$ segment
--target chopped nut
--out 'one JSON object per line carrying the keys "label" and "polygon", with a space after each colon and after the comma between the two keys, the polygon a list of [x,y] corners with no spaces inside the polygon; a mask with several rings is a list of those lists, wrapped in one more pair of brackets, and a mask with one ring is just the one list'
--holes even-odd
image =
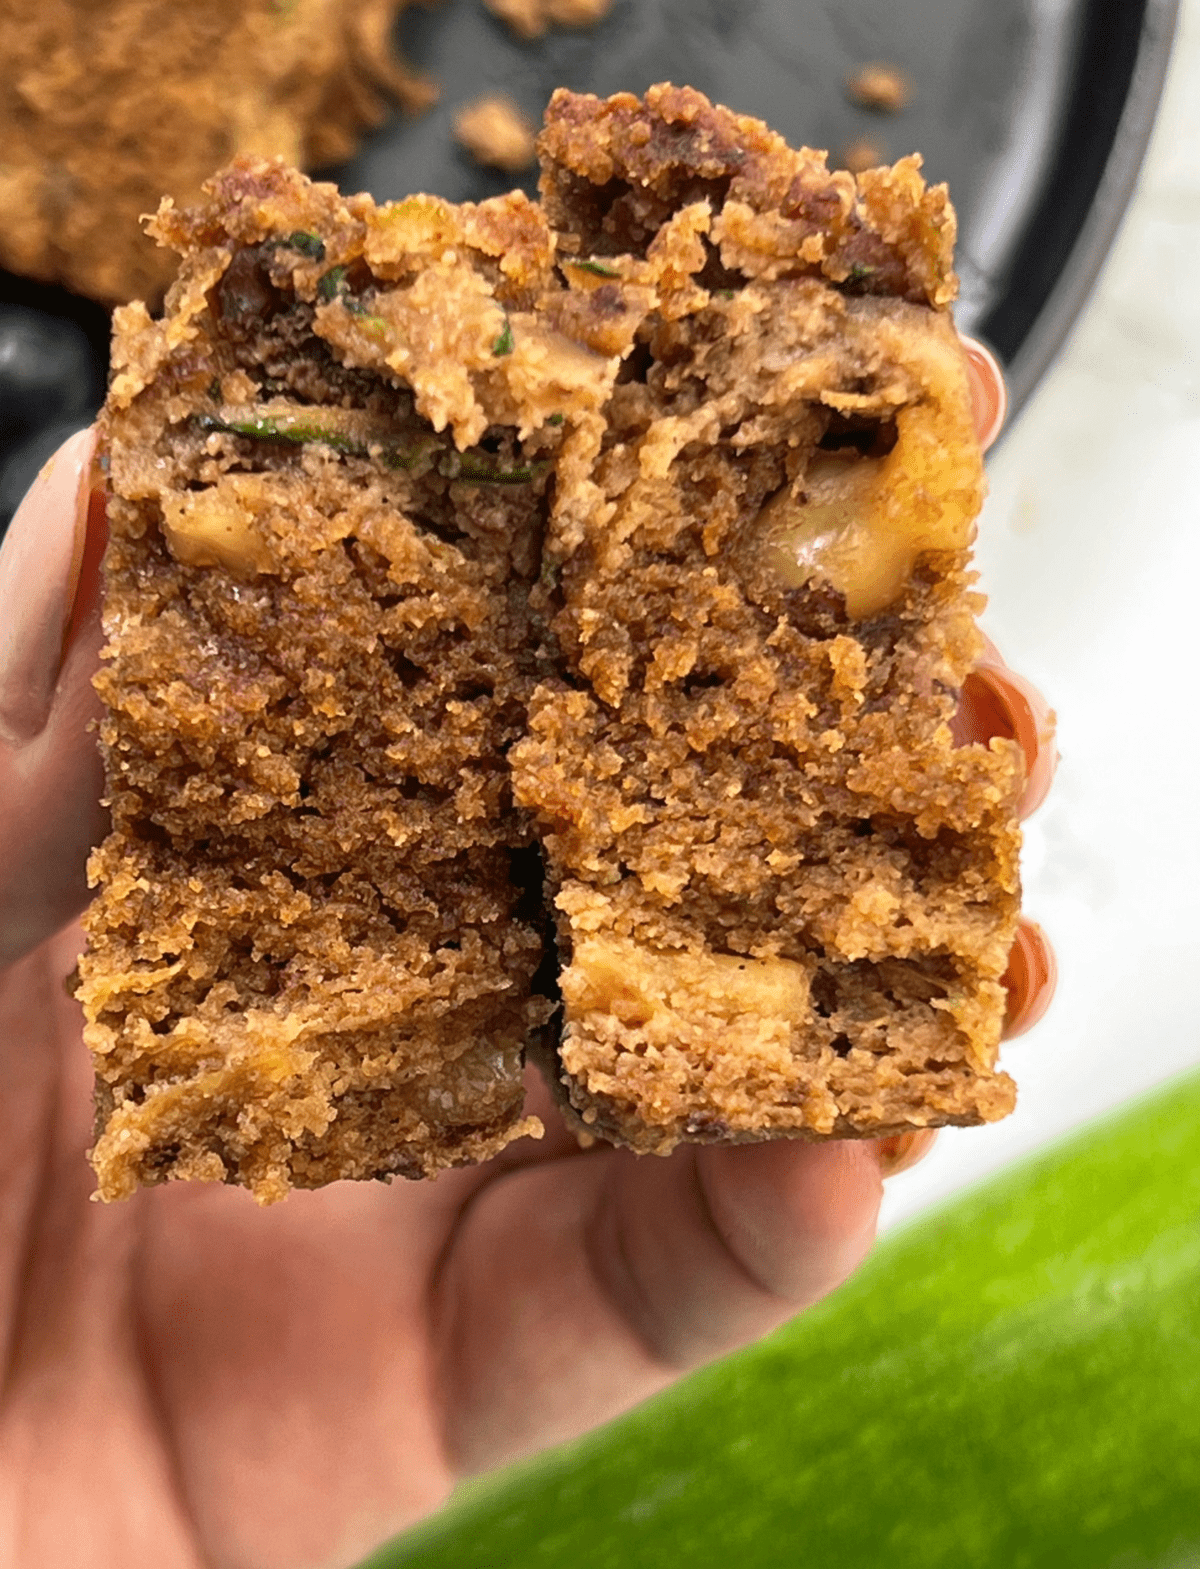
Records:
{"label": "chopped nut", "polygon": [[[964,352],[948,318],[929,319],[912,308],[863,300],[850,309],[848,330],[873,330],[889,347],[912,379],[911,400],[895,407],[896,445],[885,457],[860,456],[853,448],[819,454],[809,466],[800,489],[787,485],[768,501],[761,512],[758,535],[766,558],[787,588],[800,587],[812,579],[824,580],[844,595],[847,613],[857,621],[880,613],[899,596],[922,552],[960,550],[966,546],[981,497],[982,472],[977,437],[961,410],[968,408]],[[850,406],[868,401],[857,394],[826,396]]]}
{"label": "chopped nut", "polygon": [[751,1014],[778,1021],[802,1021],[809,1015],[809,977],[803,964],[784,958],[761,959],[709,953],[657,952],[641,944],[616,938],[595,936],[576,941],[571,970],[563,977],[577,1012],[611,1012],[629,1022],[647,1023],[655,1019],[665,1024],[664,1040],[674,1039],[670,1022],[679,1007],[688,1004],[730,1024]]}
{"label": "chopped nut", "polygon": [[459,110],[454,119],[454,137],[481,163],[515,173],[531,165],[535,158],[535,130],[512,99],[502,95],[490,95],[478,99]]}
{"label": "chopped nut", "polygon": [[225,486],[163,498],[163,532],[172,555],[185,566],[220,566],[242,577],[272,570],[276,564],[256,524],[253,510],[238,487],[228,482]]}
{"label": "chopped nut", "polygon": [[848,95],[862,107],[884,113],[897,113],[906,108],[912,100],[913,88],[910,78],[898,67],[887,63],[876,62],[865,65],[846,82]]}

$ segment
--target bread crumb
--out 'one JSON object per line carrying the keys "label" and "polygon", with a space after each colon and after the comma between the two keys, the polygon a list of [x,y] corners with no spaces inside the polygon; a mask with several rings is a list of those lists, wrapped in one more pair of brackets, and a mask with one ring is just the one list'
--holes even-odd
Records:
{"label": "bread crumb", "polygon": [[488,9],[500,19],[508,24],[520,37],[531,39],[542,35],[551,23],[567,27],[587,27],[601,20],[609,11],[613,0],[485,0]]}
{"label": "bread crumb", "polygon": [[865,65],[847,81],[846,87],[849,97],[862,107],[884,113],[897,113],[909,106],[913,97],[913,86],[909,77],[897,66],[881,62],[873,62]]}
{"label": "bread crumb", "polygon": [[868,138],[857,138],[849,143],[842,152],[840,162],[842,167],[855,174],[859,174],[867,170],[881,166],[886,160],[885,152],[879,143]]}
{"label": "bread crumb", "polygon": [[512,172],[528,168],[535,160],[535,130],[515,103],[506,95],[486,95],[464,106],[454,116],[454,137],[479,163]]}

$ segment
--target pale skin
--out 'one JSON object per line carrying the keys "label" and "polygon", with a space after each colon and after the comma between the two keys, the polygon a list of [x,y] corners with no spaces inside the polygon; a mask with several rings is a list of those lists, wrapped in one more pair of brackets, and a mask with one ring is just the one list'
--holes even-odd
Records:
{"label": "pale skin", "polygon": [[78,561],[77,490],[87,491],[87,437],[74,438],[42,475],[11,529],[0,566],[0,933],[9,962],[0,972],[0,1308],[6,1375],[0,1414],[0,1563],[31,1569],[341,1569],[442,1503],[457,1480],[589,1429],[666,1386],[683,1372],[759,1337],[836,1288],[869,1251],[885,1175],[927,1148],[928,1135],[898,1141],[682,1148],[668,1159],[639,1159],[602,1145],[581,1151],[532,1076],[529,1105],[547,1124],[543,1141],[522,1140],[489,1165],[418,1184],[338,1184],[261,1210],[243,1190],[178,1184],[111,1206],[90,1203],[91,1076],[77,1007],[62,987],[78,949],[85,849],[103,827],[98,764],[85,721],[97,711],[89,683],[100,645],[93,566]]}

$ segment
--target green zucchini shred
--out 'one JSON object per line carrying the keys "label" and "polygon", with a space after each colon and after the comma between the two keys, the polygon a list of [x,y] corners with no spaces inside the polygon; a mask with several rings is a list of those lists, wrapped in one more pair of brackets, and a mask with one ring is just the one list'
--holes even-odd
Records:
{"label": "green zucchini shred", "polygon": [[347,269],[343,264],[334,267],[320,277],[317,287],[319,297],[326,303],[331,302],[344,292],[347,286],[345,281]]}
{"label": "green zucchini shred", "polygon": [[238,435],[257,440],[281,441],[293,445],[322,444],[345,456],[362,457],[377,456],[387,467],[409,470],[416,468],[439,447],[435,438],[422,436],[406,444],[389,437],[361,439],[321,423],[320,419],[294,415],[264,415],[242,418],[201,414],[192,417],[195,426],[204,431]]}
{"label": "green zucchini shred", "polygon": [[294,231],[280,242],[286,248],[296,251],[310,260],[321,261],[325,259],[326,249],[323,240],[315,234],[305,231]]}
{"label": "green zucchini shred", "polygon": [[622,276],[619,271],[603,264],[592,260],[582,260],[572,259],[566,264],[577,269],[596,276],[612,279],[618,279]]}
{"label": "green zucchini shred", "polygon": [[375,457],[388,468],[425,471],[436,459],[437,471],[447,479],[476,484],[528,484],[549,470],[548,460],[520,463],[473,448],[461,453],[446,448],[445,439],[432,435],[420,435],[406,441],[383,432],[355,434],[322,421],[319,411],[236,413],[228,409],[220,414],[198,413],[191,417],[192,426],[200,431],[236,435],[255,440],[278,441],[293,445],[322,444],[347,457]]}

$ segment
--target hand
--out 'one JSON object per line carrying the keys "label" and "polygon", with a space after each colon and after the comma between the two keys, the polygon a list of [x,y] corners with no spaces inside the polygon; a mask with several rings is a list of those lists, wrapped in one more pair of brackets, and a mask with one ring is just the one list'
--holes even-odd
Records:
{"label": "hand", "polygon": [[[89,1204],[90,1065],[81,1043],[79,1010],[62,989],[81,941],[68,922],[85,903],[83,857],[104,829],[100,772],[86,722],[98,713],[89,682],[101,644],[97,605],[103,509],[90,494],[91,435],[82,432],[59,451],[18,512],[0,558],[0,998],[0,1323],[7,1351],[2,1445],[7,1559],[25,1569],[313,1569],[346,1565],[442,1502],[458,1478],[587,1430],[668,1384],[683,1371],[760,1336],[834,1288],[863,1259],[873,1239],[883,1177],[925,1151],[931,1134],[872,1142],[681,1148],[668,1160],[640,1160],[602,1145],[580,1151],[532,1077],[529,1101],[551,1130],[541,1144],[523,1140],[487,1166],[420,1184],[339,1184],[261,1212],[244,1191],[177,1184],[111,1207]],[[1031,778],[1050,754],[1044,719],[1018,680],[992,663],[963,696],[960,739],[1015,733],[1031,756]],[[985,368],[980,386],[996,401],[1002,384]],[[1026,943],[1034,968],[1047,951],[1034,935]]]}

